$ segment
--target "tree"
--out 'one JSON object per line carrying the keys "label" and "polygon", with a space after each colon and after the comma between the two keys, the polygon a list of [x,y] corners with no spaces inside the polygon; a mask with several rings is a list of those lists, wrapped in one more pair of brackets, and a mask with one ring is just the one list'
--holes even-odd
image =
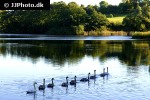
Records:
{"label": "tree", "polygon": [[102,1],[98,4],[100,4],[100,7],[104,8],[102,7],[106,8],[108,6],[108,2],[104,1]]}
{"label": "tree", "polygon": [[43,15],[41,14],[45,13],[42,11],[32,10],[33,11],[20,10],[12,10],[14,11],[9,11],[3,12],[1,18],[0,22],[1,26],[1,31],[5,32],[8,33],[6,32],[13,33],[42,33],[40,32],[44,33],[46,31],[47,27],[45,25],[45,18],[41,16]]}
{"label": "tree", "polygon": [[131,1],[129,0],[122,0],[122,3],[129,3]]}
{"label": "tree", "polygon": [[83,33],[79,31],[79,29],[83,29],[85,28],[80,28],[80,25],[81,27],[84,23],[84,21],[86,14],[86,10],[85,12],[83,5],[81,8],[77,3],[73,2],[68,3],[68,5],[65,4],[60,2],[61,3],[50,4],[52,5],[52,9],[50,10],[51,14],[50,19],[52,19],[54,20],[51,20],[51,24],[49,30],[49,32],[47,33],[54,34],[78,34],[77,32]]}
{"label": "tree", "polygon": [[150,17],[150,6],[146,6],[142,8],[142,9],[138,6],[136,11],[133,13],[125,17],[123,21],[124,26],[127,30],[132,31],[146,31],[150,30],[150,19],[149,21]]}
{"label": "tree", "polygon": [[143,16],[148,17],[146,18],[150,19],[150,6],[147,6],[145,5],[142,10],[142,12]]}
{"label": "tree", "polygon": [[85,31],[91,31],[96,30],[102,27],[102,26],[106,26],[108,24],[108,20],[107,20],[106,16],[96,11],[93,7],[89,5],[89,7],[88,5],[85,9],[87,13],[86,21],[85,26]]}
{"label": "tree", "polygon": [[104,14],[106,14],[108,5],[108,2],[104,1],[102,1],[99,3],[100,5],[99,11]]}
{"label": "tree", "polygon": [[70,15],[71,21],[70,19],[71,24],[69,25],[76,26],[77,26],[84,23],[85,15],[86,17],[86,12],[82,7],[78,6],[78,4],[74,2],[70,2],[68,5],[70,13]]}

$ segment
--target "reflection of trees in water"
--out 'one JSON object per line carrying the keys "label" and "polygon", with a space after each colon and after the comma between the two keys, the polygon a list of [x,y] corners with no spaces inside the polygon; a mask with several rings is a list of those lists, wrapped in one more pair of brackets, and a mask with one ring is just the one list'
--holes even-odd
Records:
{"label": "reflection of trees in water", "polygon": [[[146,65],[150,64],[149,62],[150,54],[149,46],[149,42],[145,41],[85,41],[81,40],[81,41],[1,41],[0,50],[0,54],[2,54],[4,56],[8,54],[10,54],[13,56],[17,56],[22,57],[22,59],[27,57],[32,59],[33,62],[36,62],[39,57],[44,58],[46,62],[50,62],[54,64],[58,64],[61,65],[65,64],[66,61],[70,63],[74,63],[78,62],[86,55],[91,56],[94,58],[99,57],[100,61],[105,61],[107,58],[112,57],[118,57],[122,62],[127,64],[131,66],[134,66],[142,64]],[[5,44],[5,42],[10,42],[8,43]],[[10,44],[12,42],[14,43]]]}
{"label": "reflection of trees in water", "polygon": [[8,45],[7,43],[4,45],[0,46],[0,53],[4,55],[11,54],[13,56],[18,56],[24,58],[28,57],[32,59],[33,63],[34,62],[39,58],[44,58],[46,62],[52,62],[53,64],[57,64],[62,65],[67,61],[71,63],[73,63],[79,61],[84,55],[85,54],[83,50],[82,41],[76,42],[78,41],[13,41],[12,42],[16,42],[20,44],[15,44],[13,43]]}
{"label": "reflection of trees in water", "polygon": [[133,41],[131,42],[127,42],[123,45],[123,49],[122,53],[123,55],[121,59],[122,61],[129,65],[134,66],[138,65],[143,64],[147,65],[150,64],[149,62],[150,52],[149,47],[149,43],[147,42]]}

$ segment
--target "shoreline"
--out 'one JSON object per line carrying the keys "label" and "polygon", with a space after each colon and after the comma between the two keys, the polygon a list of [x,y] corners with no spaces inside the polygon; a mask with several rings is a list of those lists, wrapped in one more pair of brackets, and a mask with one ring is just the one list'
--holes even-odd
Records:
{"label": "shoreline", "polygon": [[28,34],[20,33],[0,33],[0,36],[5,36],[5,35],[9,36],[7,35],[14,36],[19,34],[22,35],[39,35],[43,36],[41,35],[45,36],[43,35],[58,36],[105,36],[103,37],[107,36],[105,37],[110,36],[131,36],[133,40],[134,39],[150,39],[150,31],[144,32],[133,32],[119,31],[100,31],[102,32],[98,31],[93,31],[85,32],[84,30],[84,33],[80,35],[70,34],[65,35],[67,34],[58,34],[60,35],[56,34],[50,34],[46,33],[42,34],[36,33],[38,34],[32,34],[26,33]]}

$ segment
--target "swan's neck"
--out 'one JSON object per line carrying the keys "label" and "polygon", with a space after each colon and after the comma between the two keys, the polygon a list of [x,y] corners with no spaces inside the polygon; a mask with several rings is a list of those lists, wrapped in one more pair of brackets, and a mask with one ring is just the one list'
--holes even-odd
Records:
{"label": "swan's neck", "polygon": [[76,83],[76,76],[74,79]]}
{"label": "swan's neck", "polygon": [[88,74],[88,80],[90,78],[90,74]]}
{"label": "swan's neck", "polygon": [[43,79],[43,84],[45,87],[45,79]]}
{"label": "swan's neck", "polygon": [[68,78],[66,78],[66,82],[68,83]]}
{"label": "swan's neck", "polygon": [[103,73],[105,73],[105,67],[103,70]]}
{"label": "swan's neck", "polygon": [[55,84],[53,82],[53,78],[52,80],[52,84]]}
{"label": "swan's neck", "polygon": [[108,72],[108,66],[107,68],[107,74]]}
{"label": "swan's neck", "polygon": [[36,87],[34,82],[33,87],[34,85],[34,89],[36,92]]}
{"label": "swan's neck", "polygon": [[96,71],[94,71],[94,76],[96,76]]}

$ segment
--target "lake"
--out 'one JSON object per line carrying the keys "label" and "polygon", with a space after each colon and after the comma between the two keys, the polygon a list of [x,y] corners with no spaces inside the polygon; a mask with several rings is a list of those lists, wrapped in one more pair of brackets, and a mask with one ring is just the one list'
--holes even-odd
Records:
{"label": "lake", "polygon": [[[145,40],[141,40],[131,39],[131,37],[125,36],[95,37],[97,36],[59,36],[39,35],[25,34],[21,35],[17,34],[0,34],[0,89],[0,94],[1,100],[149,100],[150,98],[149,94],[150,86],[150,66],[149,68],[150,60],[150,41]],[[51,78],[54,78],[54,83],[55,85],[53,89],[46,87],[45,91],[38,91],[38,86],[42,84],[44,77],[46,81],[46,85],[51,82]],[[67,75],[69,81],[74,79],[75,74],[77,77],[77,82],[76,86],[69,85],[68,88],[60,86],[64,82]],[[81,78],[87,77],[89,71],[93,75],[95,69],[97,78],[93,81],[91,78],[89,82],[80,82]],[[36,94],[26,94],[26,91],[33,88],[33,82],[37,82],[36,86],[37,90]],[[107,68],[108,67],[109,71],[109,75],[104,77],[100,77],[100,75],[103,71],[103,68]]]}

